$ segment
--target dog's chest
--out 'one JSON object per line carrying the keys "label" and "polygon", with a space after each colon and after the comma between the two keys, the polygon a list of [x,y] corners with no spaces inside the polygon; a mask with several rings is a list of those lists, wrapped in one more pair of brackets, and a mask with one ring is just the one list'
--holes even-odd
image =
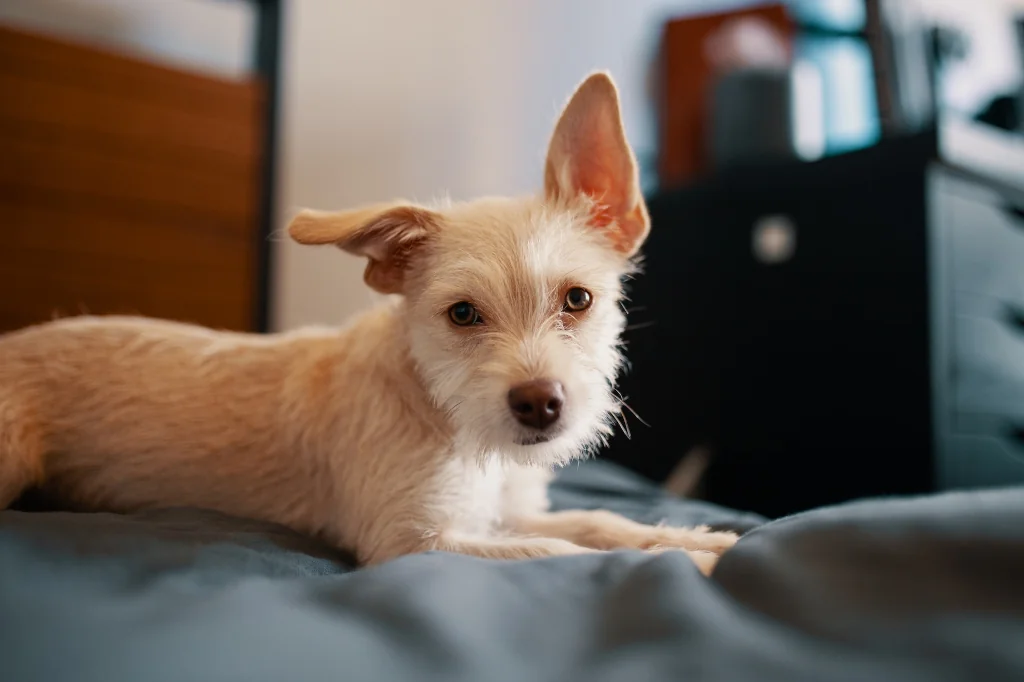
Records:
{"label": "dog's chest", "polygon": [[435,510],[443,517],[443,524],[454,530],[469,533],[487,533],[495,527],[500,520],[505,473],[499,461],[489,461],[483,464],[475,460],[468,461],[460,459],[448,462],[439,480]]}

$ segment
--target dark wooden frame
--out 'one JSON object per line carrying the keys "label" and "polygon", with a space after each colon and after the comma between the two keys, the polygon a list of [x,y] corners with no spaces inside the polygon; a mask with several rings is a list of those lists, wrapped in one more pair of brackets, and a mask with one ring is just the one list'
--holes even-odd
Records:
{"label": "dark wooden frame", "polygon": [[265,84],[265,101],[262,169],[260,183],[260,205],[258,214],[256,280],[254,323],[255,329],[260,332],[269,332],[273,265],[273,251],[270,237],[274,230],[276,205],[277,178],[276,169],[278,157],[277,138],[280,103],[280,59],[284,9],[282,0],[244,0],[253,4],[257,12],[256,37],[253,54],[255,69]]}

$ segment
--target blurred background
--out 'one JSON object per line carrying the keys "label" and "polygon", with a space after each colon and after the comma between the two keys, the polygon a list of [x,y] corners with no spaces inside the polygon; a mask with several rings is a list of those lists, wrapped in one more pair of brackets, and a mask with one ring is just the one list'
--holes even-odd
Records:
{"label": "blurred background", "polygon": [[337,208],[399,197],[425,201],[446,192],[456,199],[537,191],[547,137],[563,101],[588,70],[609,68],[621,87],[627,133],[638,155],[654,221],[645,274],[633,284],[628,339],[632,370],[623,384],[631,437],[617,436],[604,456],[686,494],[774,516],[855,497],[1024,482],[1024,0],[792,0],[772,3],[735,0],[348,0],[0,0],[0,197],[4,238],[0,255],[0,331],[76,313],[138,313],[239,330],[268,331],[341,321],[376,301],[362,283],[363,263],[332,251],[295,247],[280,232],[298,207]]}

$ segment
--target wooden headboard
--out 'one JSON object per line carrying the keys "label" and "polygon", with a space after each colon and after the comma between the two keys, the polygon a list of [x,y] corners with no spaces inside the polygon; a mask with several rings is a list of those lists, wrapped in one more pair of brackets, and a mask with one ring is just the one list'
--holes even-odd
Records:
{"label": "wooden headboard", "polygon": [[243,81],[218,80],[59,40],[0,27],[0,248],[0,331],[81,312],[142,314],[237,330],[254,329],[257,294],[264,86],[256,77]]}

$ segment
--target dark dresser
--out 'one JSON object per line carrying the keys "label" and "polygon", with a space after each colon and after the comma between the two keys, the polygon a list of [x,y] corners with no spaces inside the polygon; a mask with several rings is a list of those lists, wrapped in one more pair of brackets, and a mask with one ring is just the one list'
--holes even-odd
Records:
{"label": "dark dresser", "polygon": [[930,492],[936,489],[1024,483],[1024,193],[1011,182],[956,168],[942,160],[940,136],[930,132],[814,163],[787,162],[736,168],[685,189],[649,198],[653,229],[646,250],[645,274],[633,281],[627,352],[633,367],[620,386],[646,426],[631,418],[631,438],[617,435],[605,456],[656,480],[663,480],[688,450],[701,445],[713,455],[704,480],[704,497],[717,503],[776,516],[859,497]]}
{"label": "dark dresser", "polygon": [[935,481],[939,488],[990,486],[1024,482],[1024,193],[935,167],[929,173],[929,247],[931,275],[931,320]]}

